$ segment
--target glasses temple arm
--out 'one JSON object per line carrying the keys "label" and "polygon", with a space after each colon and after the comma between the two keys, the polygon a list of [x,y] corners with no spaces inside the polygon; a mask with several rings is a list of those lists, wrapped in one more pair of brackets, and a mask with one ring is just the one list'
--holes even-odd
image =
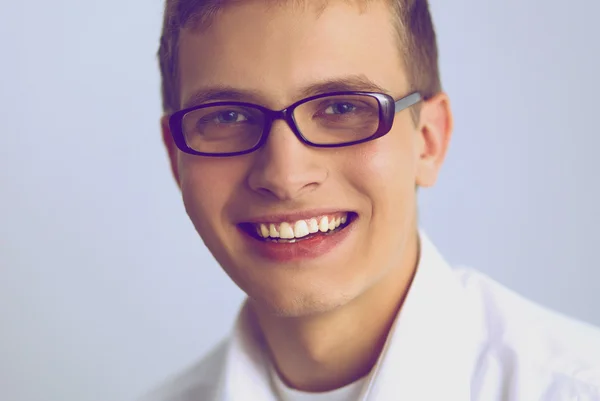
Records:
{"label": "glasses temple arm", "polygon": [[405,109],[414,105],[420,101],[422,100],[421,94],[417,92],[415,92],[403,98],[402,98],[395,102],[395,113],[397,113]]}

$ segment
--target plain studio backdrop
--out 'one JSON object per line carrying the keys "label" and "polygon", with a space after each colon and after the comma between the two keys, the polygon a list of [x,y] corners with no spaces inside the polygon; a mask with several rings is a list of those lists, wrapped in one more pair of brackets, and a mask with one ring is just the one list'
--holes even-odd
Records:
{"label": "plain studio backdrop", "polygon": [[[163,0],[37,1],[4,1],[0,13],[0,111],[0,400],[5,401],[130,401],[173,373],[191,364],[228,332],[243,297],[206,250],[186,216],[162,146],[158,121],[161,113],[156,53],[163,8]],[[592,0],[532,0],[526,1],[432,0],[432,9],[438,32],[443,83],[453,102],[457,124],[449,156],[437,187],[421,192],[421,224],[451,263],[475,267],[530,299],[577,318],[600,326],[600,265],[598,261],[600,187],[599,132],[600,2]]]}

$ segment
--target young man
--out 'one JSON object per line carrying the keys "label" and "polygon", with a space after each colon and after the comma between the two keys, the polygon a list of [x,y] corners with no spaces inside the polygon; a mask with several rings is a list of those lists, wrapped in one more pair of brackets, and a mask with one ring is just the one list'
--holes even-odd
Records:
{"label": "young man", "polygon": [[433,186],[447,151],[453,124],[448,97],[442,92],[438,74],[436,40],[426,0],[322,1],[266,1],[168,0],[160,52],[165,116],[162,120],[163,138],[186,209],[201,238],[227,274],[248,296],[231,336],[193,368],[153,394],[149,399],[178,401],[221,400],[358,400],[465,401],[600,400],[600,335],[597,330],[542,310],[475,272],[452,270],[418,227],[416,188]]}

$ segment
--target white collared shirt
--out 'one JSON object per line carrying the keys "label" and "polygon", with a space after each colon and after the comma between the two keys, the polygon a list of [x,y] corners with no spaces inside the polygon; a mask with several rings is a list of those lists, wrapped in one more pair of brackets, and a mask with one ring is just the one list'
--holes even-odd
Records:
{"label": "white collared shirt", "polygon": [[[465,269],[451,269],[425,234],[421,233],[421,249],[419,265],[409,292],[392,328],[383,351],[374,369],[364,380],[357,401],[435,401],[600,401],[600,330],[545,309],[523,298],[476,271]],[[232,334],[199,363],[148,396],[143,401],[279,401],[270,376],[270,364],[262,346],[254,336],[246,309],[242,308]]]}

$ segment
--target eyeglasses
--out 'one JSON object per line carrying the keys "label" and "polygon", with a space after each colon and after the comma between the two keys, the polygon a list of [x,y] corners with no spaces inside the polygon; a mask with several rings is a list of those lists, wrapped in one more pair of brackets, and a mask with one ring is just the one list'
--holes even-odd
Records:
{"label": "eyeglasses", "polygon": [[182,151],[189,154],[204,156],[223,157],[242,155],[255,151],[266,143],[274,121],[278,119],[285,120],[298,139],[306,145],[323,148],[343,147],[366,142],[383,136],[391,130],[395,114],[412,106],[422,100],[420,93],[415,92],[396,101],[388,95],[380,93],[362,92],[337,92],[318,95],[303,99],[280,111],[274,111],[258,105],[242,102],[216,102],[197,106],[177,111],[170,116],[169,123],[175,144]]}

